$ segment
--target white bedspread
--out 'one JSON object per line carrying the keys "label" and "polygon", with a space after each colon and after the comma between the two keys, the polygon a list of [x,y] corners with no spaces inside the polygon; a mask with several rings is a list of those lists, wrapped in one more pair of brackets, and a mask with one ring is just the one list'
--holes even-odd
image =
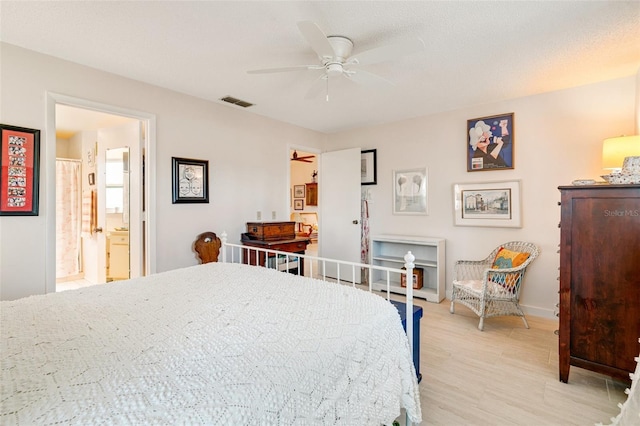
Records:
{"label": "white bedspread", "polygon": [[379,296],[345,286],[308,279],[267,269],[236,264],[210,263],[142,278],[1,303],[1,425],[96,424],[190,424],[237,425],[279,424],[367,425],[390,424],[404,406],[414,423],[421,420],[418,386],[406,336],[395,308]]}

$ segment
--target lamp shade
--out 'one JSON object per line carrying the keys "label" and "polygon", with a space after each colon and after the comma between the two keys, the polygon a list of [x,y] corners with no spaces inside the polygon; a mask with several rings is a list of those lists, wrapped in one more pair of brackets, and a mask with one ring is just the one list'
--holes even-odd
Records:
{"label": "lamp shade", "polygon": [[605,139],[603,143],[603,154],[602,152],[603,169],[607,169],[611,170],[616,169],[621,169],[624,161],[624,157],[636,156],[640,156],[640,135],[636,135],[632,136],[623,136]]}

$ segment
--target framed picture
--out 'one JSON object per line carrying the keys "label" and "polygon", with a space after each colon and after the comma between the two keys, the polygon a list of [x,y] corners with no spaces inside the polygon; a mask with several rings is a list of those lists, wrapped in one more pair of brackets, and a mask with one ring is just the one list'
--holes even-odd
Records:
{"label": "framed picture", "polygon": [[40,144],[40,130],[26,128],[0,124],[1,142],[0,173],[0,215],[15,216],[37,216],[39,212],[39,166]]}
{"label": "framed picture", "polygon": [[393,214],[404,215],[426,215],[428,212],[427,199],[427,189],[428,185],[427,172],[427,168],[418,168],[414,169],[393,171]]}
{"label": "framed picture", "polygon": [[361,151],[361,185],[373,185],[377,184],[377,150],[375,149]]}
{"label": "framed picture", "polygon": [[294,191],[293,189],[294,195],[293,193],[294,198],[304,198],[305,196],[305,185],[294,185]]}
{"label": "framed picture", "polygon": [[294,210],[303,210],[304,208],[304,200],[302,199],[294,199]]}
{"label": "framed picture", "polygon": [[173,204],[180,203],[209,203],[208,165],[208,161],[182,158],[172,157],[172,184]]}
{"label": "framed picture", "polygon": [[521,228],[521,213],[520,180],[512,181],[460,184],[454,184],[454,197],[455,225],[462,226],[507,227]]}
{"label": "framed picture", "polygon": [[467,172],[510,169],[514,169],[514,113],[472,119],[467,121],[467,141],[466,145],[467,151]]}

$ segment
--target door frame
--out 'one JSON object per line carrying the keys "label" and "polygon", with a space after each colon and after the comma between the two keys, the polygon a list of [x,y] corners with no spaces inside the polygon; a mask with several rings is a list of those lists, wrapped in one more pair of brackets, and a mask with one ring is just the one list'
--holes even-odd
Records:
{"label": "door frame", "polygon": [[[292,186],[291,183],[291,151],[294,150],[306,152],[315,154],[317,159],[317,164],[318,170],[320,169],[321,159],[321,155],[322,151],[319,149],[296,144],[287,144],[286,159],[286,165],[287,175],[286,181],[287,187],[286,192],[288,195],[286,198],[287,205],[286,203],[287,220],[288,220],[293,204],[292,195],[290,190]],[[321,201],[319,193],[318,196],[318,209],[319,209]],[[322,176],[320,175],[318,179],[319,184],[321,182]]]}
{"label": "door frame", "polygon": [[156,272],[156,190],[155,186],[156,168],[155,154],[156,138],[156,116],[145,112],[99,103],[85,99],[73,97],[53,92],[46,92],[46,129],[43,168],[46,182],[44,194],[44,202],[46,207],[45,228],[45,293],[53,293],[56,289],[55,251],[56,247],[56,215],[55,211],[56,195],[55,161],[56,157],[56,113],[55,108],[57,104],[65,105],[110,114],[123,116],[139,120],[145,124],[145,135],[143,147],[145,161],[143,181],[145,186],[144,211],[141,216],[144,223],[142,230],[144,236],[142,249],[145,254],[143,268],[147,276]]}

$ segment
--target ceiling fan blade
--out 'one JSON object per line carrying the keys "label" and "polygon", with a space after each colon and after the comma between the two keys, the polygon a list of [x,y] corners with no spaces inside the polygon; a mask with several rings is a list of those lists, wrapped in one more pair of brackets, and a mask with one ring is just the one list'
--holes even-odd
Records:
{"label": "ceiling fan blade", "polygon": [[302,156],[297,158],[297,160],[305,160],[311,158],[315,158],[315,155],[310,155],[306,156]]}
{"label": "ceiling fan blade", "polygon": [[392,86],[396,85],[392,81],[388,80],[383,77],[373,73],[363,70],[358,70],[356,71],[351,71],[344,74],[346,78],[350,79],[356,83],[363,85],[372,86],[378,86],[383,85]]}
{"label": "ceiling fan blade", "polygon": [[312,84],[303,98],[307,100],[315,99],[320,93],[326,89],[328,82],[328,76],[325,74],[321,74]]}
{"label": "ceiling fan blade", "polygon": [[320,65],[302,65],[300,66],[283,67],[277,68],[273,68],[253,70],[247,71],[248,74],[260,74],[275,73],[296,71],[309,70],[313,70],[324,69],[324,67]]}
{"label": "ceiling fan blade", "polygon": [[324,32],[319,28],[317,24],[311,21],[302,21],[297,24],[300,32],[312,48],[320,58],[332,58],[335,54],[333,48],[329,42]]}
{"label": "ceiling fan blade", "polygon": [[425,44],[421,39],[417,38],[400,43],[391,44],[371,49],[357,54],[350,57],[348,61],[348,65],[365,65],[395,60],[400,58],[406,56],[425,50]]}

